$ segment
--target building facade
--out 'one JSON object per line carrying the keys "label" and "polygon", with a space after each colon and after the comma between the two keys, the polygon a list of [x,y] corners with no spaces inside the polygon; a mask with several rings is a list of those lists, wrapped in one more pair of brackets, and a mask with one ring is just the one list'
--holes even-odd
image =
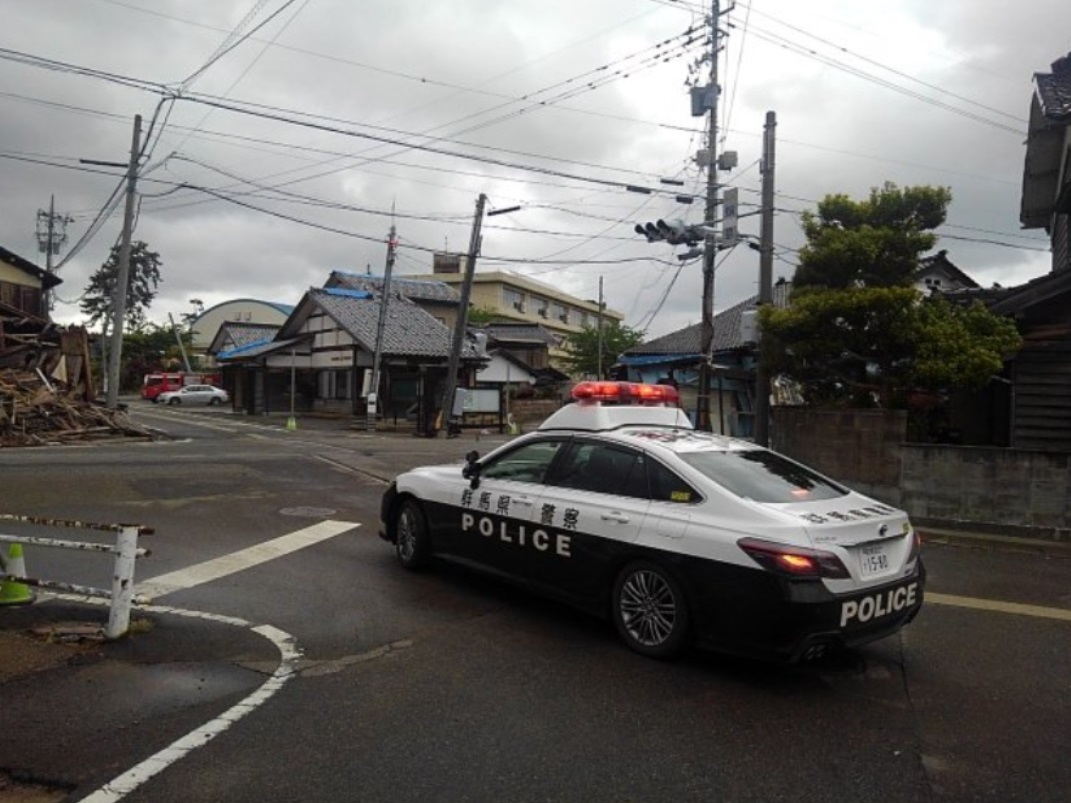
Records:
{"label": "building facade", "polygon": [[[513,273],[501,271],[474,272],[470,296],[470,307],[490,311],[498,321],[522,324],[536,324],[550,332],[557,340],[550,350],[551,363],[560,368],[565,353],[560,346],[569,335],[581,332],[584,328],[597,326],[601,318],[604,324],[611,321],[621,325],[625,314],[600,304],[597,300],[580,299],[541,282]],[[460,293],[464,279],[465,255],[440,253],[434,255],[432,275],[420,275],[408,277],[416,279],[430,279],[447,284]]]}

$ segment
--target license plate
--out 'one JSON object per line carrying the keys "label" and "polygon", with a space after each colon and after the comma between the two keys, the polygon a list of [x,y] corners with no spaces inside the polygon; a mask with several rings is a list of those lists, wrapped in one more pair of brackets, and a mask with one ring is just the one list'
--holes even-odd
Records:
{"label": "license plate", "polygon": [[861,576],[866,578],[886,573],[890,568],[889,558],[884,545],[861,546],[859,557]]}

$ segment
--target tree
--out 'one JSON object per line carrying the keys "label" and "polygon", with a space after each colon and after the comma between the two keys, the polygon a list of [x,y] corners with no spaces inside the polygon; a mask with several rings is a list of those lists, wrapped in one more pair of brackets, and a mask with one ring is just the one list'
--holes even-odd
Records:
{"label": "tree", "polygon": [[[162,264],[159,254],[149,250],[148,245],[140,240],[131,244],[129,281],[126,298],[126,312],[124,329],[128,331],[141,331],[146,325],[146,312],[156,295],[156,289],[160,281],[160,268]],[[102,330],[106,336],[110,329],[112,313],[112,302],[118,273],[120,246],[115,245],[104,263],[91,277],[80,306],[82,313],[88,316],[88,326],[103,323]]]}
{"label": "tree", "polygon": [[760,358],[770,374],[782,374],[799,383],[811,404],[905,407],[912,391],[936,393],[980,387],[1001,371],[1004,359],[1022,343],[1012,320],[991,314],[982,304],[954,305],[941,298],[926,298],[912,285],[920,270],[922,254],[937,243],[930,230],[943,223],[951,196],[947,189],[927,187],[899,188],[889,182],[859,203],[843,195],[828,196],[819,204],[817,214],[804,214],[804,228],[808,241],[801,251],[789,308],[765,307],[759,312],[763,335]]}
{"label": "tree", "polygon": [[935,245],[937,237],[930,231],[944,223],[951,196],[949,189],[924,186],[900,188],[888,181],[881,189],[873,188],[868,200],[857,202],[842,194],[828,196],[819,203],[817,214],[804,212],[802,225],[808,242],[799,252],[800,263],[793,280],[794,288],[819,287],[834,289],[861,286],[909,286],[918,272],[920,256]]}
{"label": "tree", "polygon": [[[580,376],[585,375],[598,376],[600,363],[600,339],[598,327],[585,327],[579,332],[568,336],[563,346],[568,356],[563,360],[572,374]],[[645,332],[633,329],[614,320],[603,322],[601,340],[602,353],[601,365],[604,377],[619,355],[642,342]]]}
{"label": "tree", "polygon": [[203,301],[195,298],[188,301],[193,307],[191,311],[183,313],[180,316],[184,331],[188,332],[192,330],[192,326],[200,316],[204,313],[205,309]]}
{"label": "tree", "polygon": [[120,387],[125,390],[140,388],[144,374],[181,366],[178,349],[171,328],[160,326],[149,323],[142,330],[125,334],[123,341],[123,362],[120,380]]}
{"label": "tree", "polygon": [[471,306],[467,316],[467,321],[470,325],[481,326],[494,322],[501,317],[492,309],[486,307],[476,306]]}

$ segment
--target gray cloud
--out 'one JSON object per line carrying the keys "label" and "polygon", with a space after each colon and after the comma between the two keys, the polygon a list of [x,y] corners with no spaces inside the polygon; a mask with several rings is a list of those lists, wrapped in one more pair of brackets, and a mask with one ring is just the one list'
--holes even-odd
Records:
{"label": "gray cloud", "polygon": [[[653,196],[243,115],[184,100],[175,104],[141,183],[143,197],[136,235],[163,256],[163,282],[149,317],[162,321],[198,298],[209,304],[240,296],[292,303],[334,269],[382,271],[389,216],[370,214],[395,209],[402,246],[397,269],[411,273],[430,269],[430,250],[466,248],[475,198],[484,191],[498,207],[521,204],[520,212],[486,221],[481,269],[513,269],[591,299],[602,278],[608,303],[654,336],[699,320],[700,266],[678,264],[669,247],[647,244],[632,232],[634,222],[673,215],[700,221],[704,204],[681,206],[666,196]],[[195,80],[189,91],[295,112],[319,124],[593,178],[646,185],[674,175],[702,195],[702,176],[692,161],[705,124],[690,115],[684,80],[692,53],[645,70],[642,59],[624,60],[680,33],[700,17],[648,0],[516,0],[447,0],[432,4],[402,0],[299,0]],[[858,3],[821,0],[804,7],[783,0],[753,0],[751,17],[739,3],[722,63],[724,147],[739,151],[740,168],[721,177],[741,187],[741,200],[756,204],[762,124],[767,109],[778,112],[778,275],[790,276],[801,235],[797,215],[829,192],[863,195],[884,181],[949,185],[955,196],[945,234],[968,239],[942,241],[952,260],[983,283],[1017,284],[1048,270],[1044,234],[1017,231],[1024,136],[949,112],[843,71],[845,65],[1024,132],[1033,74],[1070,49],[1060,0],[1037,0],[1028,12],[1009,14],[1003,2],[896,0],[864,13]],[[152,118],[156,96],[77,75],[40,70],[4,60],[0,154],[63,166],[0,158],[0,244],[40,263],[33,236],[34,217],[55,193],[58,211],[72,214],[71,241],[78,238],[120,179],[119,170],[96,174],[76,170],[78,157],[124,161],[134,114]],[[131,0],[6,2],[1,47],[176,86],[203,64],[254,4]],[[119,235],[120,218],[115,214],[91,243],[61,270],[60,299],[74,301]],[[726,307],[756,292],[757,254],[740,247],[718,267],[715,306]],[[628,75],[598,88],[587,87],[605,64],[621,64]],[[59,320],[78,321],[77,305],[59,304]],[[792,51],[794,46],[829,55],[839,66]],[[495,260],[574,259],[573,265]],[[582,90],[569,99],[538,105],[568,89]],[[947,90],[967,101],[912,82],[905,74]],[[307,225],[243,207],[236,202],[305,221]],[[267,2],[254,24],[283,4]],[[229,195],[234,202],[221,201],[193,186]],[[743,231],[758,233],[756,217],[744,220]],[[270,184],[307,200],[264,190]]]}

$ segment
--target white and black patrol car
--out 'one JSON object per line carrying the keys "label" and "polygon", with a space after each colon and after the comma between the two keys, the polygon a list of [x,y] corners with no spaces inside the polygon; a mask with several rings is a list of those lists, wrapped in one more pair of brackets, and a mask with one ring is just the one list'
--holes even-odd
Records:
{"label": "white and black patrol car", "polygon": [[677,403],[677,392],[670,386],[588,381],[573,388],[574,401],[550,416],[536,431],[517,438],[481,458],[473,451],[465,464],[417,468],[399,475],[382,497],[382,537],[393,543],[402,566],[416,571],[435,555],[482,567],[612,620],[625,644],[639,653],[659,657],[671,656],[690,640],[717,650],[791,661],[814,657],[834,645],[855,646],[893,634],[914,618],[922,605],[925,571],[919,556],[920,542],[905,513],[859,494],[782,455],[748,442],[695,430]]}

